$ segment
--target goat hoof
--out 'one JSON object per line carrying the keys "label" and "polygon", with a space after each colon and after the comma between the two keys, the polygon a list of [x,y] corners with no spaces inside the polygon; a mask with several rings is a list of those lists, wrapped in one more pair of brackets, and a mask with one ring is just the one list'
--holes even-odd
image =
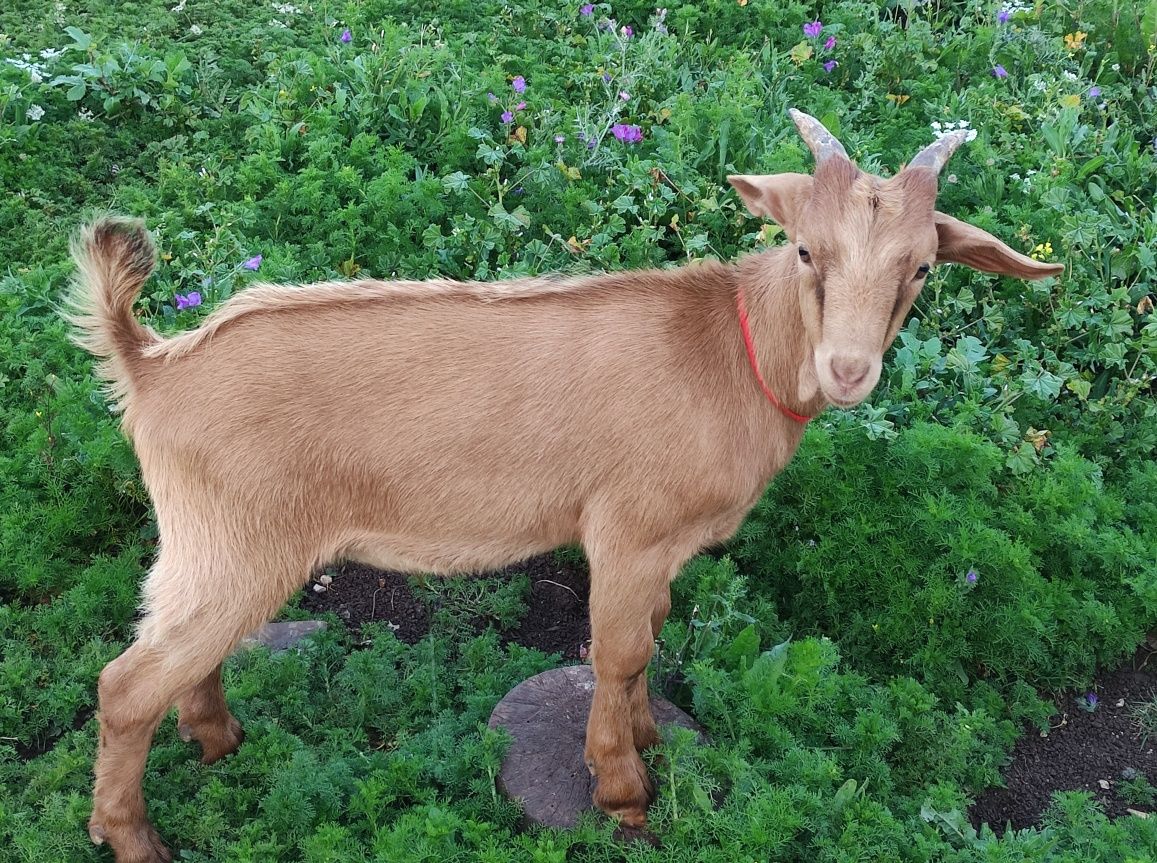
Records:
{"label": "goat hoof", "polygon": [[629,827],[642,828],[646,826],[646,810],[654,795],[654,789],[643,762],[633,750],[629,755],[603,764],[598,771],[598,783],[593,796],[595,806],[612,818]]}
{"label": "goat hoof", "polygon": [[202,763],[211,764],[236,751],[243,742],[245,735],[240,723],[231,716],[225,724],[216,728],[214,733],[199,740],[202,746]]}
{"label": "goat hoof", "polygon": [[185,742],[197,741],[202,747],[202,764],[211,764],[236,751],[244,740],[244,732],[239,722],[231,715],[222,723],[202,723],[198,725],[188,722],[179,723],[177,731],[181,740]]}
{"label": "goat hoof", "polygon": [[135,827],[107,828],[101,824],[90,822],[88,830],[91,841],[96,845],[109,844],[113,849],[116,863],[171,863],[172,855],[155,829],[146,821]]}

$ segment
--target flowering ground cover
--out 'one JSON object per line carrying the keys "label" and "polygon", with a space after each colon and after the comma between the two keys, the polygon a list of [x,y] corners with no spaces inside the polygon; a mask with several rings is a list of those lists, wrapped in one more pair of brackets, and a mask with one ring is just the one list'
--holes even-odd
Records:
{"label": "flowering ground cover", "polygon": [[[1138,766],[1112,777],[1111,806],[1093,792],[1062,793],[1035,826],[1005,831],[969,822],[969,805],[1001,780],[1014,742],[1053,724],[1057,692],[1069,710],[1105,711],[1093,674],[1129,659],[1157,622],[1157,414],[1154,400],[1157,148],[1157,1],[1032,4],[728,0],[640,3],[168,1],[103,4],[9,0],[0,9],[0,640],[0,860],[107,860],[86,838],[96,673],[129,642],[139,586],[157,536],[133,458],[81,352],[70,346],[54,308],[68,279],[67,238],[82,219],[104,208],[146,217],[163,255],[138,311],[164,332],[193,326],[218,303],[252,282],[370,276],[486,278],[669,265],[737,255],[784,240],[777,226],[747,217],[724,181],[727,174],[811,170],[811,157],[785,114],[794,105],[822,119],[864,168],[887,175],[933,138],[964,127],[973,133],[942,175],[940,207],[1067,271],[1033,284],[937,267],[892,350],[871,403],[812,422],[800,452],[731,542],[692,561],[679,579],[652,682],[706,727],[710,747],[672,734],[655,762],[664,788],[651,814],[658,845],[620,845],[597,817],[568,832],[527,832],[493,783],[505,740],[484,727],[492,706],[519,680],[581,654],[581,643],[545,644],[545,627],[526,626],[555,580],[542,561],[519,577],[449,583],[410,579],[412,631],[402,640],[372,604],[378,575],[365,575],[375,620],[351,629],[335,605],[328,630],[294,652],[245,651],[226,664],[226,694],[249,736],[236,755],[206,767],[165,721],[144,780],[154,820],[183,861],[411,861],[1155,861],[1157,819],[1111,813],[1152,808],[1157,778]],[[1147,747],[1157,703],[1139,686],[1121,696]],[[285,613],[309,617],[330,588],[316,581]],[[582,567],[575,550],[561,550],[560,567]]]}

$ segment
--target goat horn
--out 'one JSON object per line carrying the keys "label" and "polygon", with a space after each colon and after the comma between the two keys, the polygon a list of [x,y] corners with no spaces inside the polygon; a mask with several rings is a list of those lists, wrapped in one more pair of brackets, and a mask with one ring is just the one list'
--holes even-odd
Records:
{"label": "goat horn", "polygon": [[797,127],[802,137],[812,151],[817,166],[833,157],[838,157],[850,161],[842,144],[815,118],[793,108],[788,110],[789,115]]}
{"label": "goat horn", "polygon": [[968,138],[968,130],[961,129],[945,135],[925,147],[912,159],[906,168],[925,167],[931,168],[938,175],[955,151]]}

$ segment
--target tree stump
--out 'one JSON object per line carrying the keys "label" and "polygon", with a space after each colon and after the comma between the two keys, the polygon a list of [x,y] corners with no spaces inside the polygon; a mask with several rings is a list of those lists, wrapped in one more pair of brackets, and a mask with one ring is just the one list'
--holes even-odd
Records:
{"label": "tree stump", "polygon": [[[507,797],[522,803],[526,821],[532,825],[569,829],[577,825],[581,815],[592,808],[591,796],[597,781],[590,773],[584,761],[586,724],[595,686],[593,671],[587,664],[551,669],[522,682],[508,693],[495,707],[488,723],[491,728],[504,727],[513,738],[497,779],[498,787]],[[705,743],[707,739],[702,729],[691,717],[665,699],[651,695],[650,704],[658,726],[675,724],[696,731]]]}

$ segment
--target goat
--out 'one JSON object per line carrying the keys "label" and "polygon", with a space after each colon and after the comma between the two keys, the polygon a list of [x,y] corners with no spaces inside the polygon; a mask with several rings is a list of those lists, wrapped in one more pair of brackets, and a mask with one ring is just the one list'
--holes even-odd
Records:
{"label": "goat", "polygon": [[199,741],[206,764],[235,751],[243,736],[224,699],[220,664],[244,635],[270,619],[315,567],[342,557],[396,569],[444,574],[498,567],[568,543],[582,543],[591,567],[592,659],[597,683],[586,732],[585,759],[597,782],[593,803],[626,825],[643,826],[653,791],[639,752],[659,740],[648,703],[645,669],[670,606],[669,584],[693,553],[728,538],[798,446],[806,420],[830,404],[848,408],[864,400],[879,379],[882,357],[936,261],[1030,279],[1058,274],[1064,267],[1030,260],[983,231],[936,211],[937,176],[964,133],[934,141],[890,180],[862,172],[818,120],[793,110],[791,116],[816,159],[816,173],[729,177],[751,215],[775,219],[786,231],[787,244],[737,261],[569,278],[528,278],[495,283],[353,281],[297,286],[255,285],[224,303],[195,330],[164,339],[134,318],[133,304],[154,266],[155,249],[141,222],[108,216],[84,228],[73,246],[78,273],[67,312],[77,343],[98,357],[156,510],[161,544],[143,589],[143,614],[133,644],[101,671],[98,684],[100,734],[89,837],[111,845],[119,863],[167,862],[170,854],[148,819],[140,782],[155,729],[175,702],[181,738]]}

